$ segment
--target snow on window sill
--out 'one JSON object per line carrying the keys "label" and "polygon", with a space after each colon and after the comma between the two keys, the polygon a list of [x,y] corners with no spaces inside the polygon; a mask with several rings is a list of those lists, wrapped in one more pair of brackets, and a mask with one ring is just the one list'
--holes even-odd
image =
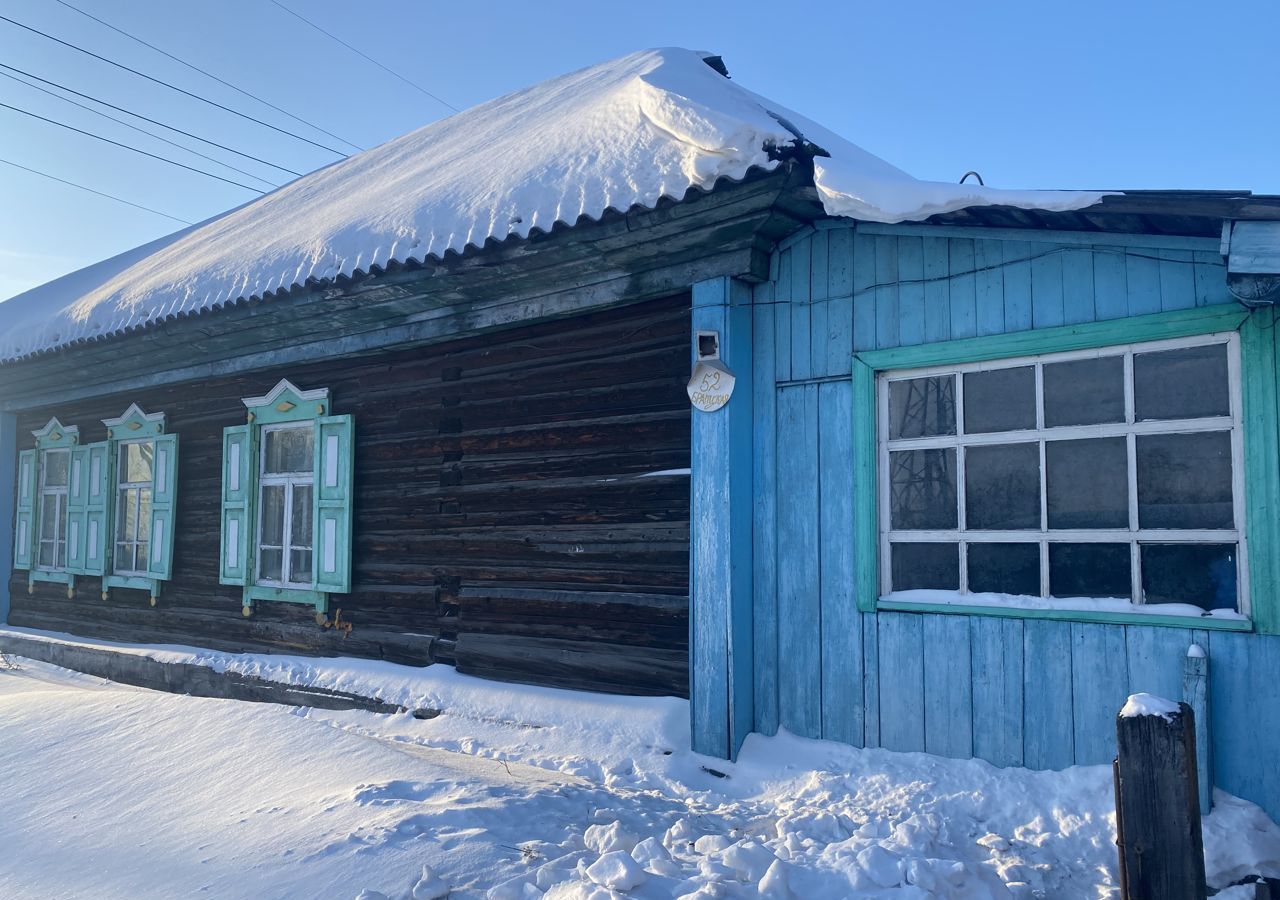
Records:
{"label": "snow on window sill", "polygon": [[889,592],[878,599],[880,608],[905,609],[917,607],[923,610],[946,612],[966,612],[1053,618],[1107,621],[1153,619],[1158,617],[1163,625],[1171,620],[1182,620],[1189,626],[1248,629],[1251,619],[1234,610],[1224,609],[1206,610],[1191,604],[1137,604],[1125,598],[1049,598],[991,593],[962,594],[955,591],[923,590]]}

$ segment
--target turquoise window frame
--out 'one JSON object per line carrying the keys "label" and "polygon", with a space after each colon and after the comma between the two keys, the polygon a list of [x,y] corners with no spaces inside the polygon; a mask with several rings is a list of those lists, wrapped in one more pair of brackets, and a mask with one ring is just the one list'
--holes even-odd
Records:
{"label": "turquoise window frame", "polygon": [[[1280,552],[1280,436],[1277,411],[1277,313],[1272,307],[1250,311],[1233,303],[1133,317],[858,353],[852,358],[854,445],[854,508],[855,588],[859,611],[891,610],[1195,628],[1280,634]],[[882,371],[979,362],[1226,332],[1239,331],[1244,460],[1245,514],[1250,619],[1244,620],[1156,614],[1023,609],[1002,607],[881,601],[879,597],[879,552],[876,378]]]}

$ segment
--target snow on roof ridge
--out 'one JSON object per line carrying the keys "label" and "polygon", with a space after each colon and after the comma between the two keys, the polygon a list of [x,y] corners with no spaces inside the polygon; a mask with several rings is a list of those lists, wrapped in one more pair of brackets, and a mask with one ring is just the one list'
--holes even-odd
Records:
{"label": "snow on roof ridge", "polygon": [[1105,194],[1094,192],[1016,191],[919,181],[806,118],[732,83],[710,63],[715,55],[676,48],[640,51],[499,97],[322,168],[209,220],[27,291],[0,305],[0,363],[298,287],[400,263],[420,262],[515,237],[601,217],[609,209],[653,208],[663,198],[681,199],[692,189],[711,190],[720,179],[742,180],[752,168],[769,170],[779,165],[768,150],[797,143],[797,135],[831,155],[814,159],[815,183],[828,214],[881,222],[916,220],[963,207],[994,204],[1049,210],[1078,209],[1095,203]]}

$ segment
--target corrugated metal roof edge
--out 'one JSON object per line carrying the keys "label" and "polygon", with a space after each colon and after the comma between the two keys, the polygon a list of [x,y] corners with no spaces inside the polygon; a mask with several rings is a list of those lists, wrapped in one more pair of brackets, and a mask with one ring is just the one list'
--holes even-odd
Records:
{"label": "corrugated metal roof edge", "polygon": [[206,306],[156,316],[142,322],[91,336],[79,337],[41,349],[0,359],[0,367],[69,351],[80,346],[123,338],[173,322],[205,316],[228,308],[245,307],[302,291],[318,291],[330,287],[341,287],[369,277],[377,277],[386,273],[427,267],[436,264],[449,263],[481,253],[532,242],[573,229],[625,217],[640,212],[651,212],[729,187],[739,185],[776,170],[781,160],[774,159],[769,166],[751,165],[741,177],[722,176],[707,187],[692,185],[680,196],[662,194],[653,205],[636,204],[624,210],[607,206],[597,218],[582,214],[573,223],[557,220],[546,230],[535,225],[525,237],[512,234],[500,240],[490,236],[480,246],[468,242],[461,252],[450,247],[442,254],[430,253],[421,258],[389,259],[386,264],[353,269],[350,273],[322,279],[312,277],[278,289],[216,302]]}

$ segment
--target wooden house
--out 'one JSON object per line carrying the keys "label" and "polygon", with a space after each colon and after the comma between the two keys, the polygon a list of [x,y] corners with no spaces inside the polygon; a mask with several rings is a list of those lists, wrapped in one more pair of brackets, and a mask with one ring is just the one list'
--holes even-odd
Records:
{"label": "wooden house", "polygon": [[1280,673],[1280,437],[1276,360],[1280,199],[1225,192],[1024,192],[916,181],[807,119],[735,86],[718,58],[666,49],[635,54],[481,106],[313,174],[244,207],[0,304],[0,538],[14,558],[0,606],[9,625],[121,641],[442,662],[479,675],[612,691],[690,695],[695,750],[731,757],[748,733],[774,731],[1042,769],[1110,761],[1116,710],[1136,690],[1197,701],[1207,780],[1280,814],[1280,775],[1259,750],[1280,721],[1271,681]]}

